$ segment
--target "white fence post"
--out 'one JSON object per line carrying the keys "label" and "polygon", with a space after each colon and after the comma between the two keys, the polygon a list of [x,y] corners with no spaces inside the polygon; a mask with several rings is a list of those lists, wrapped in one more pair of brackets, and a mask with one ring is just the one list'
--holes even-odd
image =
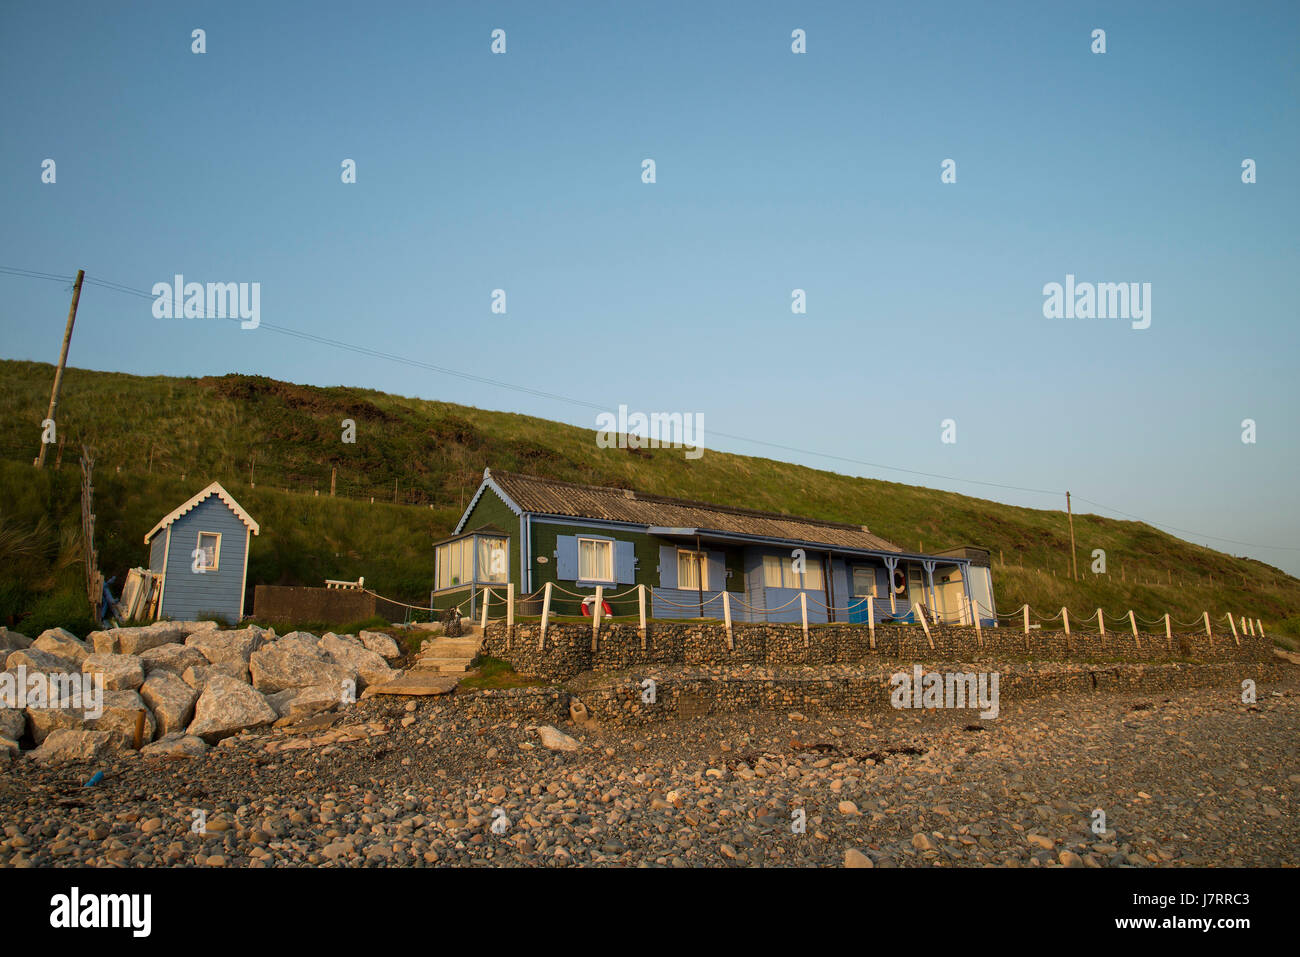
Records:
{"label": "white fence post", "polygon": [[867,600],[867,609],[869,629],[869,636],[870,648],[874,651],[876,647],[875,636],[874,605],[874,597],[868,595]]}
{"label": "white fence post", "polygon": [[1128,613],[1134,638],[1137,647],[1141,647],[1134,612],[1130,609],[1129,613]]}
{"label": "white fence post", "polygon": [[1262,637],[1266,637],[1262,620],[1256,618],[1256,622],[1258,626],[1258,634]]}
{"label": "white fence post", "polygon": [[915,614],[922,625],[930,648],[933,649],[934,645],[929,625],[924,613],[921,608],[919,603],[915,603],[913,607]]}
{"label": "white fence post", "polygon": [[491,594],[491,588],[489,587],[484,589],[483,596],[483,603],[481,619],[481,628],[484,632],[487,626],[489,605]]}
{"label": "white fence post", "polygon": [[729,593],[724,589],[722,593],[722,599],[725,625],[728,649],[730,651],[734,650],[733,634],[732,629],[732,620]]}
{"label": "white fence post", "polygon": [[1030,608],[1027,602],[1023,607],[1023,623],[1024,633],[1027,637],[1029,633],[1030,617]]}
{"label": "white fence post", "polygon": [[512,637],[514,626],[515,604],[515,586],[513,582],[507,584],[507,617],[506,646],[509,651],[511,645]]}
{"label": "white fence post", "polygon": [[808,647],[810,643],[809,638],[809,630],[807,610],[806,591],[800,591],[800,602],[803,634],[805,641],[805,646]]}
{"label": "white fence post", "polygon": [[1061,611],[1062,615],[1065,635],[1068,637],[1071,635],[1068,614],[1068,608],[1063,606]]}
{"label": "white fence post", "polygon": [[1099,608],[1097,610],[1097,618],[1099,630],[1099,634],[1104,637],[1105,633],[1103,609]]}
{"label": "white fence post", "polygon": [[646,650],[646,593],[644,584],[638,584],[639,622],[639,630],[642,650]]}
{"label": "white fence post", "polygon": [[544,644],[551,603],[553,582],[549,581],[545,583],[543,605],[539,641],[539,650],[544,650]]}
{"label": "white fence post", "polygon": [[1208,611],[1204,611],[1203,616],[1205,631],[1207,637],[1212,637],[1211,623]]}
{"label": "white fence post", "polygon": [[1165,626],[1167,641],[1169,648],[1172,649],[1172,639],[1171,620],[1168,611],[1165,616]]}
{"label": "white fence post", "polygon": [[1234,640],[1238,646],[1240,643],[1235,620],[1231,613],[1228,613],[1227,618],[1231,628]]}
{"label": "white fence post", "polygon": [[603,605],[603,586],[597,584],[592,609],[592,628],[591,649],[594,653],[597,649],[599,624]]}

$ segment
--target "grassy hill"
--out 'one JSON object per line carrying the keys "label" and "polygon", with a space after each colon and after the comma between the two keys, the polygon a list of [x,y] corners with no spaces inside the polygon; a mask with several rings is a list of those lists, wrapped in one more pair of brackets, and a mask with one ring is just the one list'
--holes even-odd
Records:
{"label": "grassy hill", "polygon": [[[1101,606],[1118,615],[1130,608],[1148,619],[1168,611],[1181,620],[1233,611],[1263,618],[1271,633],[1300,636],[1300,581],[1264,563],[1196,546],[1141,523],[1084,514],[1074,516],[1080,568],[1087,569],[1092,549],[1105,548],[1109,574],[1068,580],[1069,538],[1064,512],[1014,507],[954,493],[833,473],[772,460],[712,451],[693,462],[670,450],[599,449],[592,431],[529,417],[346,387],[320,388],[243,375],[198,378],[142,377],[69,368],[65,376],[58,426],[65,445],[61,469],[32,470],[53,375],[49,364],[0,360],[0,622],[31,614],[27,629],[78,609],[79,443],[94,447],[100,566],[109,577],[148,560],[142,536],[159,518],[204,485],[218,479],[257,518],[264,532],[253,545],[248,583],[320,584],[324,578],[365,579],[382,595],[425,602],[433,575],[432,540],[449,533],[486,467],[861,524],[907,548],[931,550],[972,543],[992,550],[998,606],[1007,613],[1025,602],[1047,615],[1066,605],[1079,617]],[[343,443],[343,419],[355,421],[356,443]]]}

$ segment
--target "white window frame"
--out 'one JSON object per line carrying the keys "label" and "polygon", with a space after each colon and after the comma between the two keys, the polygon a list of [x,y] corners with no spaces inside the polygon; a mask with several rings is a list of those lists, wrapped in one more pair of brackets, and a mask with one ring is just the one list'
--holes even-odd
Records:
{"label": "white window frame", "polygon": [[[577,563],[576,573],[578,582],[602,584],[615,584],[615,543],[612,539],[585,537],[576,537]],[[607,548],[609,574],[609,578],[593,577],[584,577],[582,565],[583,559],[583,542],[590,542],[597,546]]]}
{"label": "white window frame", "polygon": [[216,541],[213,551],[213,563],[202,565],[204,573],[219,571],[221,545],[222,533],[218,532],[199,531],[197,534],[196,545],[197,550],[204,551],[202,543],[204,536],[208,536],[215,537]]}
{"label": "white window frame", "polygon": [[[677,548],[677,562],[678,588],[693,590],[710,590],[708,566],[708,552],[691,549]],[[683,556],[695,556],[699,559],[696,566],[700,575],[700,582],[698,586],[687,586],[682,584],[681,573]]]}
{"label": "white window frame", "polygon": [[[851,578],[851,585],[853,592],[853,597],[863,598],[868,597],[879,598],[879,585],[877,573],[875,568],[871,566],[857,566],[853,568]],[[857,592],[857,580],[859,573],[869,574],[871,583],[869,592],[864,593]]]}

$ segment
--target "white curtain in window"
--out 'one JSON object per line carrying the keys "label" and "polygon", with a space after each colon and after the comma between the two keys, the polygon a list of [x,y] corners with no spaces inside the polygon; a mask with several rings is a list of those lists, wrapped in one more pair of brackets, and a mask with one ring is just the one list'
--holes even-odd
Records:
{"label": "white curtain in window", "polygon": [[696,590],[709,588],[706,558],[704,553],[678,550],[678,587],[682,589]]}
{"label": "white curtain in window", "polygon": [[805,566],[803,588],[810,590],[820,590],[824,587],[820,556],[808,555],[805,559]]}
{"label": "white curtain in window", "polygon": [[612,542],[587,539],[579,539],[579,580],[604,582],[613,580]]}
{"label": "white curtain in window", "polygon": [[479,573],[478,580],[482,582],[496,582],[503,583],[508,580],[508,556],[506,550],[507,540],[499,538],[479,538],[478,543],[478,563]]}

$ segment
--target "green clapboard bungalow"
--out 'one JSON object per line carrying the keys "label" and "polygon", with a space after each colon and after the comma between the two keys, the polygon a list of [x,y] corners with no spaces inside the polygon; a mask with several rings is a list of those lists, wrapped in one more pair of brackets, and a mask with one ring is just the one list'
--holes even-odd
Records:
{"label": "green clapboard bungalow", "polygon": [[866,622],[869,606],[878,620],[911,619],[914,603],[945,622],[969,623],[972,607],[988,625],[997,620],[987,551],[966,546],[937,554],[910,553],[858,526],[677,499],[618,488],[587,486],[486,469],[482,482],[451,537],[435,544],[435,583],[431,601],[435,608],[460,607],[464,615],[476,616],[484,589],[492,588],[497,603],[513,583],[521,614],[540,614],[542,586],[553,582],[552,614],[580,614],[580,599],[567,593],[592,596],[599,584],[614,615],[637,614],[636,594],[623,595],[638,584],[650,588],[647,611],[655,618],[722,618],[720,595],[728,591],[735,621],[801,621],[801,594],[811,621]]}
{"label": "green clapboard bungalow", "polygon": [[145,544],[150,546],[150,571],[163,574],[157,617],[193,621],[201,616],[218,615],[233,625],[243,616],[249,545],[252,536],[260,533],[259,526],[219,483],[215,481],[156,524],[145,537]]}

